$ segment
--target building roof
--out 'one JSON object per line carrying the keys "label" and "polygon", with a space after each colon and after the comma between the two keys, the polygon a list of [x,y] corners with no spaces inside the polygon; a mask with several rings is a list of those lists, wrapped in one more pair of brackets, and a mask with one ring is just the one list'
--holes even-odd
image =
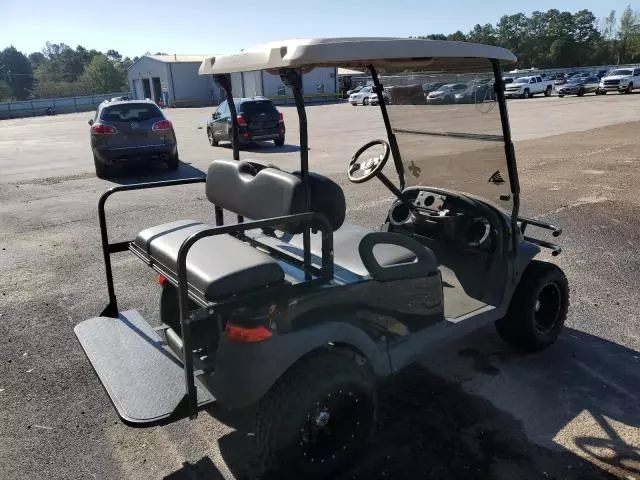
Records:
{"label": "building roof", "polygon": [[210,57],[212,54],[204,55],[186,55],[168,54],[166,55],[143,55],[146,57],[163,62],[168,63],[200,63],[206,58]]}
{"label": "building roof", "polygon": [[465,70],[477,68],[486,69],[489,65],[487,59],[496,59],[510,64],[517,60],[514,54],[504,48],[464,42],[399,38],[365,37],[367,38],[332,38],[287,40],[260,45],[234,54],[208,57],[202,63],[199,69],[200,75],[231,73],[235,72],[289,68],[312,68],[320,66],[356,68],[365,68],[372,65],[378,68],[388,70],[412,68],[427,68],[435,70]]}

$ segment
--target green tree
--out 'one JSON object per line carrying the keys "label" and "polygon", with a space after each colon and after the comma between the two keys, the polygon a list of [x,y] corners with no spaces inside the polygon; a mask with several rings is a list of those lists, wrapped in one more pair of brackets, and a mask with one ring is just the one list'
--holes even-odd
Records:
{"label": "green tree", "polygon": [[126,88],[126,78],[120,70],[113,65],[105,55],[98,55],[94,57],[82,76],[81,81],[87,89],[89,93],[94,94],[115,92],[120,91]]}
{"label": "green tree", "polygon": [[9,101],[13,98],[13,93],[11,88],[7,82],[3,80],[0,80],[0,101],[5,102],[5,101]]}
{"label": "green tree", "polygon": [[640,20],[637,12],[634,12],[630,6],[627,6],[620,16],[620,22],[617,34],[619,59],[621,63],[631,63],[640,59]]}
{"label": "green tree", "polygon": [[476,43],[480,43],[490,45],[495,45],[497,42],[497,34],[495,28],[490,24],[488,23],[483,26],[476,24],[472,30],[466,35],[467,41]]}
{"label": "green tree", "polygon": [[0,79],[6,82],[10,87],[14,98],[19,99],[26,99],[31,93],[33,86],[33,72],[31,64],[28,58],[14,47],[11,46],[4,49],[0,54]]}

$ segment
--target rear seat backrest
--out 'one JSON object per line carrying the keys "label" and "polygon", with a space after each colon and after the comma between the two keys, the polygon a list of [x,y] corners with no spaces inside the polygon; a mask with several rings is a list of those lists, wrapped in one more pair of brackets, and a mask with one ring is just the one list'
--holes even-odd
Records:
{"label": "rear seat backrest", "polygon": [[[244,161],[226,160],[215,160],[210,165],[207,173],[206,190],[207,197],[212,203],[225,209],[254,220],[264,219],[301,213],[305,212],[306,190],[300,174],[292,174],[271,166],[265,166]],[[311,211],[324,215],[332,226],[333,230],[337,230],[343,223],[346,209],[343,190],[328,178],[315,174],[310,174],[309,178],[311,186]],[[300,232],[300,227],[285,229],[291,232]]]}

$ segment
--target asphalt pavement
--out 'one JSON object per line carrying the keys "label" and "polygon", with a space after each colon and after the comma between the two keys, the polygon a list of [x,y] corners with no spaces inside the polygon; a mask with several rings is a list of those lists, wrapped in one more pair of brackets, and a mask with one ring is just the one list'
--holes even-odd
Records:
{"label": "asphalt pavement", "polygon": [[[541,98],[508,102],[516,146],[522,190],[522,213],[564,226],[562,256],[551,259],[564,269],[571,285],[571,306],[566,330],[555,346],[537,355],[520,355],[501,342],[491,327],[481,330],[459,342],[426,353],[417,365],[381,384],[381,421],[369,451],[342,478],[532,478],[580,479],[640,476],[640,253],[640,193],[640,134],[640,95],[608,95],[603,97]],[[96,209],[98,196],[113,184],[202,175],[211,159],[232,157],[229,147],[209,147],[202,127],[211,109],[166,110],[178,133],[182,164],[176,173],[161,168],[128,171],[110,181],[96,179],[88,145],[88,113],[0,121],[0,417],[0,473],[6,479],[109,478],[242,478],[249,475],[247,436],[239,420],[213,407],[194,421],[184,420],[163,428],[132,429],[121,424],[73,334],[73,325],[100,312],[107,301]],[[310,167],[338,181],[347,192],[348,221],[374,228],[383,221],[393,195],[376,181],[354,186],[346,180],[346,164],[358,147],[373,138],[385,138],[376,108],[334,104],[309,107]],[[109,201],[108,213],[112,241],[130,239],[143,228],[179,218],[210,220],[214,214],[200,185],[128,193]],[[149,320],[158,321],[158,288],[152,271],[128,253],[114,257],[115,282],[121,309],[138,308]],[[242,152],[242,158],[263,159],[289,170],[296,167],[298,151],[295,109],[284,106],[288,142],[281,149],[268,144]],[[384,171],[395,180],[391,162]]]}

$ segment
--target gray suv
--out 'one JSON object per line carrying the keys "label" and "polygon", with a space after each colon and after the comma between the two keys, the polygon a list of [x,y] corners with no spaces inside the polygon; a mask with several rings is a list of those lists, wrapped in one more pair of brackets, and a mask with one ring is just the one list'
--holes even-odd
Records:
{"label": "gray suv", "polygon": [[117,98],[100,104],[93,119],[89,119],[91,147],[94,159],[96,175],[101,178],[108,177],[113,167],[137,161],[146,162],[152,160],[164,162],[170,170],[178,169],[179,161],[176,138],[172,123],[166,118],[158,106],[150,100],[125,100]]}

